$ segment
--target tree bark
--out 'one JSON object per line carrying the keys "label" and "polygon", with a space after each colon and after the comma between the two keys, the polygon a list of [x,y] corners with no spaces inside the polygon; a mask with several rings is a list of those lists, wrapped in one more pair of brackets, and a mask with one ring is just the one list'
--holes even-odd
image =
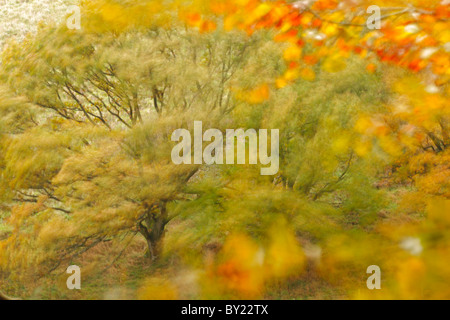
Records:
{"label": "tree bark", "polygon": [[156,260],[160,257],[163,247],[163,242],[165,234],[165,228],[169,221],[168,216],[167,210],[165,201],[149,209],[145,216],[143,220],[139,222],[138,229],[139,227],[139,232],[143,235],[147,242],[148,248],[148,254],[152,261]]}

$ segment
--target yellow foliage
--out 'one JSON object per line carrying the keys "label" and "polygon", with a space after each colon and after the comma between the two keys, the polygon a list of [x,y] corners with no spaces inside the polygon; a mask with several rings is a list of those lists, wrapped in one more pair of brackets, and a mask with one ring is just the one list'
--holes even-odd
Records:
{"label": "yellow foliage", "polygon": [[178,294],[176,288],[166,280],[158,278],[152,278],[145,280],[142,286],[138,289],[137,294],[139,300],[177,300]]}
{"label": "yellow foliage", "polygon": [[237,92],[237,98],[251,104],[259,104],[269,99],[270,95],[270,89],[268,84],[263,84],[254,89],[250,90],[244,91],[241,90]]}
{"label": "yellow foliage", "polygon": [[260,297],[264,291],[264,285],[269,281],[275,279],[285,278],[292,275],[300,275],[303,271],[305,260],[305,256],[296,238],[286,224],[286,222],[281,221],[274,224],[268,233],[268,241],[267,245],[259,245],[247,236],[240,234],[231,235],[227,239],[220,253],[220,264],[210,271],[208,285],[219,282],[222,289],[222,294],[230,291],[239,297],[246,298],[256,298]]}
{"label": "yellow foliage", "polygon": [[284,59],[287,61],[297,61],[301,59],[302,53],[302,49],[296,46],[291,46],[285,50],[284,53]]}
{"label": "yellow foliage", "polygon": [[335,73],[345,69],[346,65],[346,63],[343,58],[343,57],[338,54],[334,54],[326,59],[323,63],[322,68],[326,71],[331,73]]}
{"label": "yellow foliage", "polygon": [[265,269],[266,274],[270,277],[286,277],[295,274],[302,273],[305,261],[305,257],[303,252],[299,245],[297,238],[287,226],[284,220],[273,225],[269,233],[270,244],[267,250]]}

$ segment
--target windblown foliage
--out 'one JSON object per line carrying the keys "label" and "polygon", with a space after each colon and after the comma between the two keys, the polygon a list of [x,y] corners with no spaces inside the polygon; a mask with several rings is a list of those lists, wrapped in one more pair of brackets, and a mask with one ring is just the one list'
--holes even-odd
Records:
{"label": "windblown foliage", "polygon": [[[58,273],[71,264],[82,265],[95,289],[90,298],[105,295],[106,276],[115,276],[118,283],[132,281],[127,297],[146,299],[207,298],[338,298],[411,299],[449,298],[449,270],[450,158],[449,149],[450,9],[447,1],[413,1],[406,7],[399,1],[343,1],[325,0],[296,2],[247,0],[154,1],[97,0],[82,2],[82,30],[69,30],[64,24],[43,26],[23,42],[11,42],[4,48],[0,72],[0,279],[11,292],[33,297],[38,284],[45,290],[43,297],[69,297],[61,287],[57,293],[49,291],[61,281]],[[192,131],[196,119],[208,128],[280,129],[280,171],[275,177],[260,176],[259,165],[174,165],[171,159],[171,133],[180,127]],[[367,266],[378,265],[383,271],[383,290],[367,290]],[[383,11],[381,30],[370,30],[366,25],[368,5],[380,5]],[[296,290],[286,296],[282,289],[290,283],[298,284]],[[19,284],[33,283],[25,289]]]}

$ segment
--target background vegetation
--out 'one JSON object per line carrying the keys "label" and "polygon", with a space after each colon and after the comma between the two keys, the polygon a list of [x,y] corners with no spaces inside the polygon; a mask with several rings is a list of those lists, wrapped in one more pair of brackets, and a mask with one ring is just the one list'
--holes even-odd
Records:
{"label": "background vegetation", "polygon": [[[364,25],[366,2],[353,3],[324,0],[300,4],[276,1],[138,1],[101,0],[82,2],[82,30],[69,30],[64,23],[47,21],[27,36],[9,41],[3,49],[0,79],[0,290],[25,298],[46,299],[262,299],[449,299],[450,261],[449,99],[449,5],[443,1],[415,1],[404,9],[394,1],[377,1],[389,12],[380,31],[370,31]],[[174,165],[171,160],[171,133],[178,128],[193,130],[194,120],[202,120],[204,128],[280,129],[280,173],[273,177],[261,177],[259,166],[235,165]],[[82,268],[82,291],[67,291],[65,269],[74,263]],[[367,266],[380,265],[382,272],[382,291],[367,290]],[[25,35],[2,22],[15,35]]]}

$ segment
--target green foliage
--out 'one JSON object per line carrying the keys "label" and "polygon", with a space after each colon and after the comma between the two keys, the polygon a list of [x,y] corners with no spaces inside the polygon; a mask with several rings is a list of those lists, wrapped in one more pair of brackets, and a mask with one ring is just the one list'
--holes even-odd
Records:
{"label": "green foliage", "polygon": [[[352,129],[361,113],[374,111],[385,101],[387,93],[381,78],[361,72],[361,64],[355,62],[346,70],[332,75],[320,74],[314,82],[299,81],[274,93],[264,103],[239,99],[240,93],[268,82],[285,68],[281,62],[282,50],[267,33],[261,32],[249,37],[238,32],[201,34],[180,28],[167,29],[135,30],[119,33],[72,32],[63,27],[46,27],[25,42],[9,45],[3,56],[0,78],[9,91],[0,92],[1,141],[0,146],[0,196],[8,216],[0,228],[11,231],[0,243],[0,270],[11,279],[22,281],[63,269],[67,263],[90,262],[88,254],[100,246],[113,243],[115,247],[138,234],[147,247],[149,256],[164,268],[166,262],[176,260],[180,267],[205,268],[205,253],[215,254],[233,233],[247,234],[258,244],[274,252],[271,241],[292,245],[289,235],[307,248],[320,244],[326,246],[351,226],[360,235],[378,219],[377,213],[384,204],[383,194],[374,187],[375,167],[381,160],[377,154],[362,158],[351,142],[358,137]],[[232,128],[273,128],[281,131],[281,171],[276,177],[261,177],[257,166],[175,166],[171,160],[171,134],[177,128],[192,130],[193,120],[202,120],[204,127],[223,129]],[[274,262],[266,261],[272,273],[279,276],[284,269]],[[293,265],[300,261],[289,262],[289,251],[280,256]],[[122,254],[111,248],[106,255]],[[58,293],[46,292],[49,297]],[[356,216],[356,223],[348,223]]]}

